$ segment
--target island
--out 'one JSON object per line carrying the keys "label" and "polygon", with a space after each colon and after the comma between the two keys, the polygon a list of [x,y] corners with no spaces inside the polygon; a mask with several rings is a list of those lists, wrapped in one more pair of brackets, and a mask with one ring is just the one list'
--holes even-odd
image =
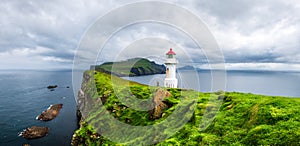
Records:
{"label": "island", "polygon": [[[180,99],[189,99],[189,96],[197,94],[194,113],[187,115],[191,117],[189,121],[175,133],[164,141],[159,141],[153,145],[253,145],[299,145],[300,139],[300,98],[295,98],[283,97],[259,95],[249,93],[227,92],[220,91],[213,93],[204,93],[191,90],[176,88],[152,87],[134,82],[128,81],[118,77],[123,75],[121,71],[112,73],[108,70],[112,63],[107,63],[94,70],[89,70],[84,73],[81,89],[78,95],[78,115],[82,116],[80,122],[80,128],[73,134],[72,145],[123,145],[138,144],[142,145],[149,140],[146,132],[144,137],[134,140],[124,144],[116,143],[101,135],[101,129],[96,128],[94,123],[103,124],[101,120],[103,113],[107,112],[116,119],[123,123],[134,126],[144,126],[157,124],[163,121],[171,115],[181,104]],[[153,97],[153,102],[147,106],[153,106],[153,110],[145,111],[138,111],[124,105],[117,96],[125,97],[126,101],[134,101],[133,98],[146,99]],[[206,111],[217,111],[216,115],[208,126],[201,130],[201,119],[203,119]],[[193,105],[188,105],[178,109],[182,110],[189,110]],[[118,81],[118,84],[113,86],[112,80]],[[141,69],[137,67],[139,74],[144,73]],[[131,75],[138,75],[137,72],[131,72]],[[125,92],[125,88],[130,89],[130,92]],[[219,100],[221,103],[219,107],[217,103]],[[170,125],[177,125],[171,121]],[[162,131],[161,132],[168,133],[168,131]],[[212,100],[216,102],[209,102]]]}
{"label": "island", "polygon": [[190,65],[188,65],[178,68],[178,70],[195,70],[196,68],[195,67]]}
{"label": "island", "polygon": [[160,74],[164,74],[166,73],[166,69],[164,65],[162,65],[158,64],[153,61],[149,61],[148,59],[144,58],[132,58],[134,59],[129,59],[124,61],[114,62],[107,62],[100,65],[93,66],[96,71],[104,72],[106,73],[115,75],[120,77],[129,76],[138,76],[147,75]]}

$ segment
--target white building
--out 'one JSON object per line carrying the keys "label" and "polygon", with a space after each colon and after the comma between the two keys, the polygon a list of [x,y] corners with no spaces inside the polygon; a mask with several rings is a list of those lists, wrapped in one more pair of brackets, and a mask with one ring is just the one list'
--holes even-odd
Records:
{"label": "white building", "polygon": [[177,88],[178,86],[178,81],[176,77],[176,67],[177,61],[175,57],[176,55],[175,51],[174,53],[171,47],[168,53],[166,53],[166,56],[167,58],[165,63],[166,67],[166,76],[164,82],[164,86],[170,88]]}

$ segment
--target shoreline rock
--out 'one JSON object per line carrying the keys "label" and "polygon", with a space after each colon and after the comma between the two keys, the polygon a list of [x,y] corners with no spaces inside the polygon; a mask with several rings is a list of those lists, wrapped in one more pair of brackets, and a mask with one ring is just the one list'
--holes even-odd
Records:
{"label": "shoreline rock", "polygon": [[63,104],[57,104],[53,105],[50,105],[50,106],[47,110],[42,112],[41,114],[36,117],[37,120],[48,121],[49,121],[57,117],[61,108],[62,108]]}
{"label": "shoreline rock", "polygon": [[24,129],[24,131],[20,133],[20,136],[24,137],[22,138],[30,139],[34,139],[43,137],[47,135],[49,131],[49,128],[47,127],[43,127],[34,126]]}
{"label": "shoreline rock", "polygon": [[49,89],[53,89],[59,87],[56,85],[50,85],[46,87]]}

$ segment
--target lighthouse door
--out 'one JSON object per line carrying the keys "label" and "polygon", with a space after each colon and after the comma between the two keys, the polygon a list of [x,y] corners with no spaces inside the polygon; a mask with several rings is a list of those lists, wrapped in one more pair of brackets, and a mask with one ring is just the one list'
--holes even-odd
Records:
{"label": "lighthouse door", "polygon": [[166,71],[166,76],[168,79],[169,75],[169,68],[167,68]]}

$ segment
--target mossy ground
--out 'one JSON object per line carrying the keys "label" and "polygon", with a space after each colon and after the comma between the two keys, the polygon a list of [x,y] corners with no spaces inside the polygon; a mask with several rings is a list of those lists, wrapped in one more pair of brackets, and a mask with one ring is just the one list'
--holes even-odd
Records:
{"label": "mossy ground", "polygon": [[[166,140],[156,144],[157,145],[247,145],[300,145],[300,98],[279,97],[258,95],[247,93],[227,92],[222,94],[218,93],[198,93],[198,98],[195,111],[187,124],[171,137]],[[152,96],[152,91],[158,87],[150,87],[133,82],[129,82],[125,80],[99,72],[89,72],[89,74],[94,75],[98,96],[93,97],[95,101],[100,98],[104,103],[105,108],[116,118],[120,121],[129,124],[137,126],[151,125],[161,122],[172,113],[179,103],[183,92],[194,92],[194,91],[178,89],[166,89],[173,95],[164,101],[169,106],[164,111],[164,115],[162,118],[155,120],[150,119],[149,111],[136,111],[122,104],[115,95],[111,81],[118,82],[117,87],[121,94],[129,98],[134,97],[145,99]],[[75,132],[75,136],[78,141],[75,145],[119,145],[97,134],[91,125],[83,122],[81,128]],[[201,131],[200,126],[206,110],[213,110],[214,108],[218,110],[217,115],[206,129]],[[100,113],[95,109],[91,115],[86,119],[90,122],[97,120],[96,115]],[[220,108],[209,101],[214,100],[219,100],[223,98]],[[129,87],[132,93],[121,92],[123,87]]]}

